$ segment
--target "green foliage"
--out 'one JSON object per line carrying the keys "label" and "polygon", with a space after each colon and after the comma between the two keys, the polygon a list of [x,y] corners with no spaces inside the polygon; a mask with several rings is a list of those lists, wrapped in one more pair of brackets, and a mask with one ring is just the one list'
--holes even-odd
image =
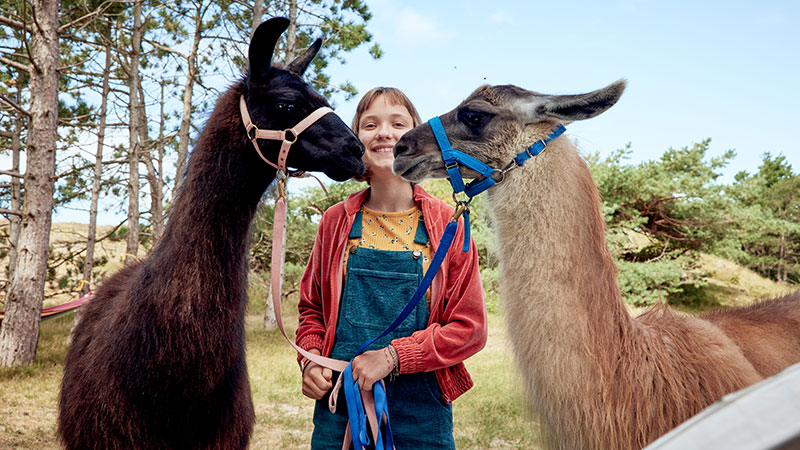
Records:
{"label": "green foliage", "polygon": [[752,175],[745,172],[737,173],[734,183],[729,189],[735,205],[733,209],[736,226],[727,235],[717,253],[734,260],[754,270],[764,276],[780,281],[800,282],[800,175],[794,173],[784,156],[773,157],[770,153],[765,153],[758,171]]}
{"label": "green foliage", "polygon": [[500,292],[501,294],[501,277],[499,267],[487,267],[481,266],[480,272],[482,284],[483,286],[487,311],[491,313],[496,313],[500,311],[501,303]]}
{"label": "green foliage", "polygon": [[733,158],[734,153],[729,151],[719,157],[706,159],[709,139],[689,147],[667,150],[659,160],[645,162],[635,165],[625,163],[632,151],[629,145],[602,160],[596,155],[590,155],[587,159],[603,200],[603,211],[607,227],[607,238],[612,255],[616,258],[620,269],[619,282],[624,298],[633,305],[650,305],[660,301],[681,302],[685,286],[703,287],[705,283],[701,274],[693,269],[700,252],[714,249],[730,227],[729,210],[732,202],[725,195],[724,187],[714,182],[720,175],[719,171]]}
{"label": "green foliage", "polygon": [[[319,187],[309,187],[298,193],[289,193],[287,205],[287,220],[285,270],[282,294],[285,298],[297,290],[315,241],[318,223],[325,210],[344,199],[353,192],[363,189],[367,185],[350,180],[343,183],[337,183],[327,186],[327,194]],[[273,189],[270,189],[263,199],[252,225],[253,233],[249,254],[251,268],[257,272],[269,273],[271,266],[272,238],[274,207]]]}

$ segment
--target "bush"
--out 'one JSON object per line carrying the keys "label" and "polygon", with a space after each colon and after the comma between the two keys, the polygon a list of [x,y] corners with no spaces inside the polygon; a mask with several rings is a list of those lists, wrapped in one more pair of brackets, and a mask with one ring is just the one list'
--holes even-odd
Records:
{"label": "bush", "polygon": [[500,296],[501,286],[501,277],[499,268],[495,267],[490,268],[482,268],[480,271],[485,297],[486,306],[489,313],[496,313],[499,309],[501,300]]}

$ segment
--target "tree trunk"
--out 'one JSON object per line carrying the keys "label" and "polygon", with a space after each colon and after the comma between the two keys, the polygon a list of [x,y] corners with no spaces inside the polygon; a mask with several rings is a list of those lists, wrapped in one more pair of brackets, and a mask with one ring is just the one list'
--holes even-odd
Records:
{"label": "tree trunk", "polygon": [[[163,166],[165,130],[165,119],[164,110],[165,100],[164,89],[165,81],[160,82],[160,97],[159,134],[157,144],[155,147],[156,153],[156,164],[153,164],[151,159],[152,170],[148,167],[150,173],[151,197],[151,222],[153,237],[153,242],[157,242],[163,234],[164,230],[163,191],[164,186],[163,171]],[[158,195],[152,195],[153,191]]]}
{"label": "tree trunk", "polygon": [[263,322],[264,328],[267,330],[272,330],[277,329],[277,321],[275,313],[274,305],[272,300],[271,287],[271,280],[266,283],[267,286],[266,303],[265,315],[264,313]]}
{"label": "tree trunk", "polygon": [[36,20],[32,25],[30,46],[32,61],[30,90],[31,94],[31,115],[26,154],[25,192],[18,248],[17,263],[10,281],[9,295],[6,300],[6,314],[0,330],[0,365],[7,366],[33,363],[35,357],[44,291],[53,203],[58,116],[58,0],[33,0],[33,9],[36,13]]}
{"label": "tree trunk", "polygon": [[142,22],[142,0],[134,3],[134,24],[132,38],[132,47],[129,70],[129,101],[130,105],[129,130],[129,172],[128,193],[129,197],[128,212],[128,230],[126,242],[126,249],[125,264],[129,263],[136,259],[138,252],[139,228],[139,153],[141,149],[140,128],[142,110],[139,97],[139,89],[141,82],[139,74],[139,69],[141,50],[141,43],[144,30]]}
{"label": "tree trunk", "polygon": [[250,37],[252,38],[254,31],[263,20],[264,8],[264,0],[255,0],[253,7],[253,16],[252,20]]}
{"label": "tree trunk", "polygon": [[284,62],[287,65],[295,59],[297,51],[296,46],[297,22],[297,0],[289,0],[289,17],[290,23],[286,35],[286,50]]}
{"label": "tree trunk", "polygon": [[103,154],[107,115],[107,100],[110,90],[110,85],[111,59],[110,48],[106,45],[105,67],[102,84],[102,94],[99,114],[98,137],[94,168],[92,190],[91,190],[89,223],[87,241],[87,249],[84,264],[83,279],[85,283],[81,291],[81,295],[86,295],[89,290],[89,285],[92,280],[92,275],[96,237],[99,196],[101,186]]}
{"label": "tree trunk", "polygon": [[202,38],[202,8],[198,8],[195,18],[195,28],[191,51],[188,57],[187,64],[187,77],[184,87],[183,106],[178,136],[178,150],[175,181],[173,191],[173,200],[178,192],[183,179],[186,161],[188,157],[188,153],[190,134],[190,128],[192,116],[192,107],[193,89],[198,73],[196,62],[199,45]]}
{"label": "tree trunk", "polygon": [[[9,259],[7,280],[11,278],[10,270],[13,270],[17,263],[17,247],[19,239],[21,216],[9,215]],[[11,172],[20,173],[21,142],[20,138],[23,126],[22,115],[17,115],[15,121],[15,128],[12,134],[11,142],[12,158],[12,163]],[[10,188],[10,209],[13,211],[20,211],[21,193],[21,180],[17,177],[11,177]],[[20,105],[21,97],[21,88],[18,86],[16,102]],[[7,292],[9,287],[7,285]]]}
{"label": "tree trunk", "polygon": [[[147,171],[145,178],[149,184],[150,206],[150,220],[152,235],[154,240],[161,231],[163,212],[163,192],[159,186],[160,172],[156,170],[156,166],[154,162],[153,150],[157,150],[158,145],[153,145],[149,137],[147,123],[147,119],[146,110],[139,116],[140,124],[139,130],[140,136],[140,142],[147,143],[141,147],[140,156],[140,162],[144,163]],[[144,105],[145,97],[143,88],[140,85],[139,95],[141,104]]]}
{"label": "tree trunk", "polygon": [[[90,201],[90,211],[87,238],[87,248],[85,257],[81,290],[81,296],[87,295],[90,291],[92,276],[96,240],[98,205],[102,174],[103,153],[105,137],[107,114],[107,100],[110,90],[111,56],[110,48],[106,44],[105,51],[105,69],[103,74],[101,104],[99,112],[98,137]],[[84,308],[78,308],[75,313],[68,340],[72,341],[74,331],[82,319]],[[110,25],[107,29],[107,34],[110,35]]]}

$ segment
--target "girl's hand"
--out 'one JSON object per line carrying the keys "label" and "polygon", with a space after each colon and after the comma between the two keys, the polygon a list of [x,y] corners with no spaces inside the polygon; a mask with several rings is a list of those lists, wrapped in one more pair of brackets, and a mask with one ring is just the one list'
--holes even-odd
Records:
{"label": "girl's hand", "polygon": [[360,388],[364,390],[371,390],[374,383],[384,378],[391,373],[394,368],[394,361],[387,347],[378,350],[368,351],[361,354],[354,358],[352,365],[353,379],[359,381]]}
{"label": "girl's hand", "polygon": [[[322,367],[313,362],[309,362],[303,373],[302,380],[302,392],[305,396],[315,400],[319,400],[323,398],[326,393],[332,388],[332,373],[331,369]],[[321,354],[316,350],[311,350],[312,353]]]}

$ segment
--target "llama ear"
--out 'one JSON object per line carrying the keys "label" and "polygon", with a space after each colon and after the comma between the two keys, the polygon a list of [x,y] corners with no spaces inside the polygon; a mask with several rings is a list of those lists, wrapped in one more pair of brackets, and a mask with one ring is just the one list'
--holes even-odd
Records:
{"label": "llama ear", "polygon": [[625,89],[627,82],[623,79],[617,81],[606,87],[589,93],[574,95],[550,96],[536,96],[525,104],[524,108],[527,114],[527,122],[532,123],[541,121],[545,119],[556,119],[568,122],[592,118],[606,111],[618,101]]}
{"label": "llama ear", "polygon": [[252,80],[259,80],[268,72],[272,65],[272,57],[280,37],[288,27],[290,22],[289,19],[282,17],[276,17],[268,20],[260,24],[256,29],[250,43],[248,56],[249,60],[249,75]]}
{"label": "llama ear", "polygon": [[287,67],[289,71],[301,77],[307,69],[309,65],[320,49],[323,41],[319,38],[314,41],[314,42],[306,51],[291,62]]}

